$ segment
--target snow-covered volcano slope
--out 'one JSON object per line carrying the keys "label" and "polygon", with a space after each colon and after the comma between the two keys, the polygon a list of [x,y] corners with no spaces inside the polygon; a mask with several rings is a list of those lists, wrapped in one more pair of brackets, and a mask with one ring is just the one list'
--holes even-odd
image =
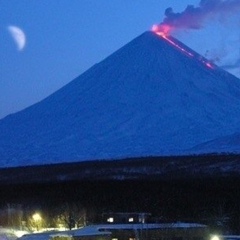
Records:
{"label": "snow-covered volcano slope", "polygon": [[[240,132],[240,80],[215,66],[211,68],[205,65],[199,55],[194,52],[181,43],[177,43],[192,54],[187,54],[164,39],[152,32],[145,32],[101,62],[95,65],[83,74],[44,100],[20,112],[8,116],[0,121],[0,156],[1,166],[15,166],[102,159],[116,159],[128,157],[134,157],[164,155],[174,155],[192,153],[195,146],[220,137]],[[207,148],[196,149],[197,153],[211,152],[207,144]],[[215,147],[214,151],[222,152],[221,148]],[[223,149],[231,153],[231,145],[228,149]]]}

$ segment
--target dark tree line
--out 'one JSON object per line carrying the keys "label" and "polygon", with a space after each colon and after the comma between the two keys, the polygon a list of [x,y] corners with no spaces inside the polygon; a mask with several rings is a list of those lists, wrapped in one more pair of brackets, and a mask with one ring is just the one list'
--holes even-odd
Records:
{"label": "dark tree line", "polygon": [[101,213],[106,212],[148,212],[152,214],[152,221],[160,221],[164,222],[177,221],[196,222],[205,223],[215,228],[220,228],[233,233],[240,233],[240,178],[236,177],[210,178],[198,179],[137,181],[132,180],[126,181],[77,181],[46,184],[37,183],[33,184],[26,184],[4,185],[0,186],[0,195],[1,193],[0,205],[3,209],[7,204],[20,204],[24,210],[26,209],[30,210],[39,209],[43,212],[48,220],[48,224],[53,225],[58,221],[65,222],[68,227],[71,228],[76,225],[82,225],[102,221],[101,217]]}

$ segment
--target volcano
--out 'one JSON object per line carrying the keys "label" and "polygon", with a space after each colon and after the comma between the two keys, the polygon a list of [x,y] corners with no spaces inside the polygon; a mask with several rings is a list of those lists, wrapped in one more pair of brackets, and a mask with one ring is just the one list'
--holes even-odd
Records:
{"label": "volcano", "polygon": [[[119,159],[131,157],[164,156],[197,154],[217,152],[229,152],[236,151],[236,146],[232,149],[230,144],[227,148],[222,145],[214,145],[214,140],[234,135],[240,132],[240,80],[211,63],[176,39],[172,37],[165,38],[153,32],[145,32],[99,63],[95,65],[71,82],[42,101],[14,114],[7,116],[0,121],[0,159],[2,167],[6,167],[95,160]],[[208,142],[212,143],[210,148]]]}

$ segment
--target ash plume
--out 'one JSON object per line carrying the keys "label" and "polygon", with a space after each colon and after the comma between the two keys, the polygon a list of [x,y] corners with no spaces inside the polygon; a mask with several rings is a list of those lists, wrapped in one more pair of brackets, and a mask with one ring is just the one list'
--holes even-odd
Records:
{"label": "ash plume", "polygon": [[209,20],[213,18],[220,18],[219,21],[230,15],[240,12],[240,0],[201,0],[198,7],[192,5],[188,5],[184,11],[179,13],[175,13],[171,7],[167,8],[165,11],[165,17],[162,23],[158,25],[160,27],[166,25],[170,26],[171,30],[182,29],[200,29],[204,27],[204,23]]}

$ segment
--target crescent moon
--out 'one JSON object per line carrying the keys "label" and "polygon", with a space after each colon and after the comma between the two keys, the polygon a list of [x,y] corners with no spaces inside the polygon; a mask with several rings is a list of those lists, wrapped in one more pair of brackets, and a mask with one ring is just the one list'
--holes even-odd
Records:
{"label": "crescent moon", "polygon": [[22,51],[24,49],[26,42],[26,37],[23,31],[23,30],[16,26],[8,26],[8,30],[16,44],[19,51]]}

